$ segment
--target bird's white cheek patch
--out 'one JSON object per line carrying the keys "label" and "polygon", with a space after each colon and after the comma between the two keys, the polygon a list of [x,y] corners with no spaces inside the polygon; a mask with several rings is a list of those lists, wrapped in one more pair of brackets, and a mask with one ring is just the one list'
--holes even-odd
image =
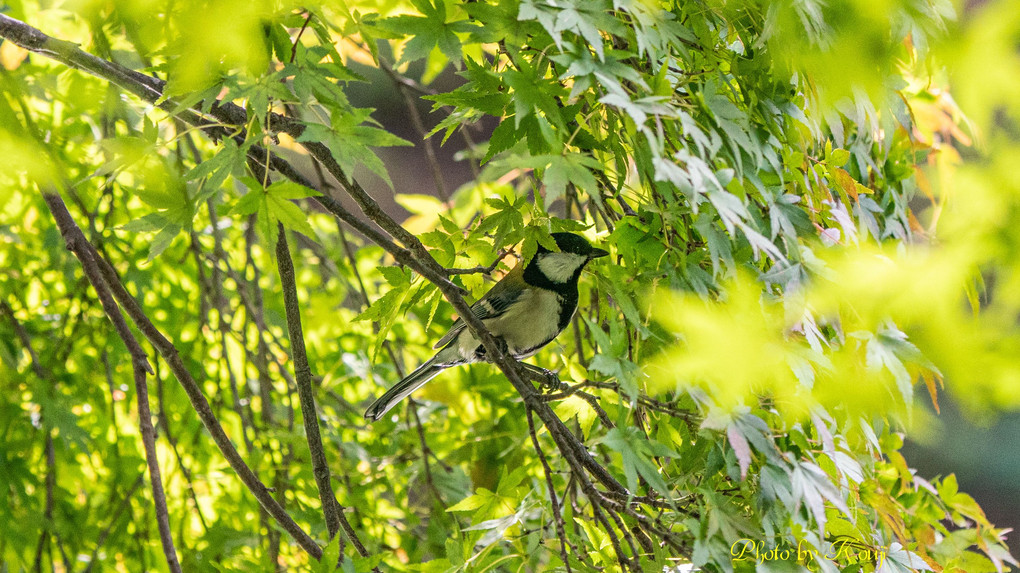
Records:
{"label": "bird's white cheek patch", "polygon": [[583,256],[570,253],[551,253],[541,256],[537,262],[539,268],[545,277],[547,277],[550,281],[558,283],[565,283],[569,281],[578,268],[582,266],[587,259]]}

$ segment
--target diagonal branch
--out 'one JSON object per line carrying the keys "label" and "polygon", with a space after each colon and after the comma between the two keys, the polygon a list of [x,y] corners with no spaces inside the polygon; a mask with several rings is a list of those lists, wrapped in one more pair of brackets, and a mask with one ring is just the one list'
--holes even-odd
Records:
{"label": "diagonal branch", "polygon": [[[164,98],[165,81],[129,69],[83,51],[74,43],[54,38],[19,20],[0,14],[0,36],[27,50],[40,54],[113,83],[147,102],[195,127],[199,127],[213,140],[231,136],[240,143],[246,135],[243,129],[229,132],[219,124],[211,121],[194,108],[181,107],[173,98]],[[322,164],[356,202],[368,218],[379,225],[389,236],[350,213],[334,199],[325,195],[316,199],[324,208],[386,250],[401,264],[408,266],[432,282],[443,283],[461,293],[461,289],[448,280],[443,269],[431,256],[417,238],[385,213],[374,199],[353,179],[347,175],[326,146],[317,142],[300,142],[314,159]],[[277,171],[289,179],[310,188],[316,187],[286,161],[258,145],[252,145],[248,151],[249,160]],[[243,108],[232,103],[216,101],[210,106],[209,115],[219,122],[241,126],[248,124],[248,116]],[[268,117],[269,126],[298,140],[304,131],[305,124],[286,116],[270,113]],[[396,239],[408,247],[397,246],[390,237]]]}
{"label": "diagonal branch", "polygon": [[97,256],[78,226],[74,222],[63,201],[55,191],[44,191],[43,196],[55,220],[68,249],[74,253],[81,263],[83,270],[96,292],[103,308],[131,355],[137,398],[141,433],[150,475],[159,533],[168,567],[173,573],[180,573],[181,569],[170,531],[169,518],[155,446],[155,434],[149,405],[146,375],[154,373],[142,348],[131,332],[104,279],[97,263]]}
{"label": "diagonal branch", "polygon": [[95,543],[95,546],[88,560],[88,564],[82,573],[91,573],[93,566],[96,564],[99,553],[120,517],[130,504],[131,498],[144,482],[144,473],[138,475],[138,477],[127,491],[111,517],[109,519],[108,525],[101,531]]}
{"label": "diagonal branch", "polygon": [[67,213],[62,201],[56,196],[62,209],[61,218],[69,228],[77,229],[77,243],[86,258],[97,263],[101,275],[109,289],[139,330],[153,346],[165,361],[187,394],[197,414],[231,467],[264,508],[295,540],[309,555],[316,559],[322,558],[322,550],[308,534],[304,531],[272,496],[269,490],[245,462],[224,431],[198,384],[188,370],[175,347],[154,325],[145,314],[142,308],[124,287],[112,266],[96,252]]}

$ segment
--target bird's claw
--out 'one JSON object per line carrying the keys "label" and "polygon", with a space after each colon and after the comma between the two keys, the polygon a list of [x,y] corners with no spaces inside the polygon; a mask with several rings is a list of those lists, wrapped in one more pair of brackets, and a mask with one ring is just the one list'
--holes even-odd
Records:
{"label": "bird's claw", "polygon": [[566,386],[559,378],[556,372],[546,369],[521,362],[525,369],[531,373],[533,379],[539,382],[542,390],[547,393],[550,393],[561,390]]}
{"label": "bird's claw", "polygon": [[546,369],[542,369],[542,373],[541,388],[547,393],[552,393],[558,391],[563,390],[566,385],[559,378],[557,373]]}

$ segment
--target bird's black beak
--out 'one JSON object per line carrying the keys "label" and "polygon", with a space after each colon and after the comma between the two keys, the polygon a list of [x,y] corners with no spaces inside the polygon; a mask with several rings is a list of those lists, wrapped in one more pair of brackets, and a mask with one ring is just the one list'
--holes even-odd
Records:
{"label": "bird's black beak", "polygon": [[588,256],[589,260],[607,256],[609,255],[609,252],[605,250],[597,248],[593,248],[591,252]]}

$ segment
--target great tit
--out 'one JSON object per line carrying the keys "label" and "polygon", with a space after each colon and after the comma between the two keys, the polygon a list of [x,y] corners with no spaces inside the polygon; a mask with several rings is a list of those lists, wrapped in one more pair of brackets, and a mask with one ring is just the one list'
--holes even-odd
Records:
{"label": "great tit", "polygon": [[[592,246],[585,238],[571,233],[552,233],[559,251],[554,253],[539,244],[535,255],[527,265],[517,265],[470,307],[472,312],[496,338],[502,339],[511,355],[518,360],[530,357],[554,339],[569,323],[577,307],[579,276],[586,264],[594,259],[608,255],[607,251]],[[441,349],[430,359],[421,365],[386,392],[367,409],[365,417],[373,421],[378,420],[397,403],[446,369],[454,366],[486,360],[484,347],[459,318],[433,348]]]}

